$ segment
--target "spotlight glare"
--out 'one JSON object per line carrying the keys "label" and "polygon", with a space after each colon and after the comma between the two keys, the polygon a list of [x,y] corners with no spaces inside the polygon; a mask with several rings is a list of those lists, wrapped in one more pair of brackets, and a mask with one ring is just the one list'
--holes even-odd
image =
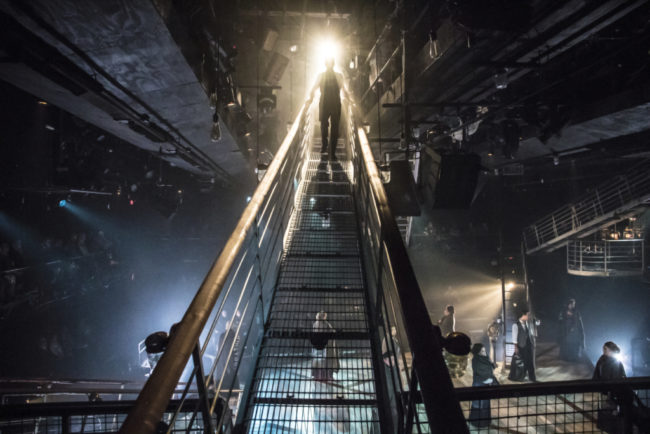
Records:
{"label": "spotlight glare", "polygon": [[508,290],[512,290],[515,286],[516,285],[512,282],[508,282],[506,286]]}
{"label": "spotlight glare", "polygon": [[61,207],[65,207],[67,205],[67,201],[64,199],[63,199],[59,201],[58,206]]}
{"label": "spotlight glare", "polygon": [[340,52],[340,48],[338,44],[335,40],[331,38],[326,37],[319,41],[316,47],[315,56],[319,66],[324,64],[325,61],[332,59],[337,60],[339,56]]}

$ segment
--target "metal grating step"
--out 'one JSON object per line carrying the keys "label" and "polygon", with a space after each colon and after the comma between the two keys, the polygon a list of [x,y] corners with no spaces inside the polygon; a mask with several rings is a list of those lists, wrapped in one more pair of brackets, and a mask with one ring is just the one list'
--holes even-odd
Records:
{"label": "metal grating step", "polygon": [[354,331],[367,332],[368,326],[364,298],[361,292],[335,292],[331,291],[305,292],[299,291],[282,291],[275,295],[273,310],[270,315],[269,330],[302,330],[311,329],[317,313],[323,311],[327,313],[327,320],[334,330],[341,332]]}
{"label": "metal grating step", "polygon": [[326,181],[339,182],[349,182],[348,176],[346,172],[341,170],[335,171],[329,170],[331,171],[323,170],[313,169],[307,171],[306,178],[313,182],[322,182]]}
{"label": "metal grating step", "polygon": [[282,433],[375,433],[380,432],[378,414],[375,405],[351,405],[346,402],[336,406],[287,404],[280,405],[262,404],[256,404],[248,421],[249,433],[253,434]]}
{"label": "metal grating step", "polygon": [[297,211],[292,218],[292,228],[296,228],[303,231],[316,231],[341,233],[346,232],[357,232],[357,226],[355,216],[352,212],[333,212]]}
{"label": "metal grating step", "polygon": [[[375,387],[370,344],[369,340],[330,340],[324,350],[315,350],[308,339],[266,338],[261,350],[252,390],[255,398],[284,398],[291,397],[297,399],[329,399],[341,396],[345,399],[375,399]],[[321,378],[323,382],[317,381],[321,368],[330,370],[331,379]]]}
{"label": "metal grating step", "polygon": [[275,290],[280,292],[285,291],[293,291],[298,290],[303,293],[310,292],[316,292],[349,293],[356,293],[363,292],[365,288],[348,288],[344,287],[330,288],[309,287],[304,286],[299,288],[293,287],[279,287]]}
{"label": "metal grating step", "polygon": [[308,171],[314,171],[318,170],[319,171],[334,172],[347,173],[341,161],[334,162],[315,160],[311,160],[308,164]]}
{"label": "metal grating step", "polygon": [[278,286],[288,288],[312,288],[316,287],[325,289],[336,288],[363,289],[363,280],[361,266],[360,262],[358,258],[322,258],[286,257],[283,261],[282,267],[278,281]]}
{"label": "metal grating step", "polygon": [[297,230],[291,233],[286,254],[290,256],[357,256],[360,254],[357,236],[356,232],[341,232],[325,231],[321,230],[317,231]]}
{"label": "metal grating step", "polygon": [[353,211],[353,207],[352,198],[349,196],[316,196],[304,195],[300,201],[299,207],[301,210],[316,211]]}
{"label": "metal grating step", "polygon": [[351,187],[349,182],[341,182],[337,183],[331,182],[310,182],[304,190],[304,193],[310,195],[344,196],[350,196],[352,192],[351,191]]}

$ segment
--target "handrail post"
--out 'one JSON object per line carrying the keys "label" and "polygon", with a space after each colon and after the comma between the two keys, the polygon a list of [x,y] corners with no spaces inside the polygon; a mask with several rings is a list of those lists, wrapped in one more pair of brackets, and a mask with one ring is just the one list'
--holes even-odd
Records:
{"label": "handrail post", "polygon": [[202,415],[204,431],[212,433],[215,432],[211,415],[210,414],[210,406],[208,397],[204,372],[201,354],[201,348],[198,340],[192,353],[193,362],[195,367],[195,379],[199,396],[199,403]]}

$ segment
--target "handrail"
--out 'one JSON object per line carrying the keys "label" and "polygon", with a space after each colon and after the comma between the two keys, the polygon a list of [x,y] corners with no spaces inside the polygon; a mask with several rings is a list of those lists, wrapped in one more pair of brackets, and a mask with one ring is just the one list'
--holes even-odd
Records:
{"label": "handrail", "polygon": [[130,434],[155,433],[159,423],[178,382],[218,299],[249,232],[255,223],[264,201],[272,186],[272,182],[281,169],[282,165],[295,138],[302,120],[311,105],[312,99],[305,102],[269,167],[264,177],[261,181],[219,256],[208,273],[182,319],[171,336],[166,350],[142,390],[133,409],[129,414],[120,429],[121,433]]}
{"label": "handrail", "polygon": [[[405,246],[389,204],[364,128],[357,126],[356,131],[364,167],[367,173],[381,223],[381,252],[386,254],[388,262],[386,266],[391,272],[394,280],[403,314],[404,326],[413,357],[413,366],[421,391],[428,419],[432,432],[448,432],[459,433],[468,432],[464,416],[454,393],[454,389],[445,364],[439,339],[440,333],[432,324]],[[353,104],[352,116],[357,117]]]}
{"label": "handrail", "polygon": [[579,380],[565,381],[543,382],[524,384],[506,384],[495,386],[465,387],[454,389],[459,400],[464,401],[486,399],[495,399],[517,397],[548,395],[583,393],[590,392],[600,392],[612,390],[623,387],[628,387],[634,389],[650,389],[650,377],[634,377],[614,380]]}

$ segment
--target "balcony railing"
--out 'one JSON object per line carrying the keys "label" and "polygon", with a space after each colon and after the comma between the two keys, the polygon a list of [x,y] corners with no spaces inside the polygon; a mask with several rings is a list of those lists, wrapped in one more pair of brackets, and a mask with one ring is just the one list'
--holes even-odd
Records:
{"label": "balcony railing", "polygon": [[599,228],[624,219],[636,213],[635,209],[650,202],[650,159],[646,159],[636,165],[626,173],[602,184],[592,190],[578,202],[568,204],[560,208],[524,229],[523,236],[527,253],[532,253],[543,250],[550,250],[564,246],[569,239],[595,232]]}
{"label": "balcony railing", "polygon": [[567,246],[567,270],[569,274],[584,276],[631,276],[642,275],[644,270],[644,239],[626,239],[624,240],[600,240],[596,241],[578,240],[570,240]]}

